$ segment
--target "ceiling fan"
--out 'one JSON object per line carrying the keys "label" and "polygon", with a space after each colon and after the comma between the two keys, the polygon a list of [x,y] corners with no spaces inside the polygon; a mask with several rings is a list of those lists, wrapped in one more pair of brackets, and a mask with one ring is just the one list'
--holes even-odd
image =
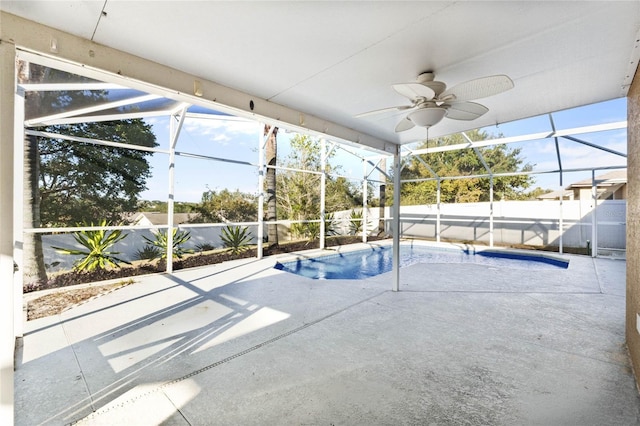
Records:
{"label": "ceiling fan", "polygon": [[362,117],[392,111],[407,111],[406,115],[397,125],[394,130],[398,133],[412,129],[416,126],[428,128],[438,123],[445,117],[457,120],[473,120],[488,112],[488,108],[483,105],[469,101],[499,94],[514,87],[513,81],[507,75],[494,75],[467,81],[447,89],[445,82],[437,81],[433,72],[424,72],[418,76],[416,82],[393,84],[393,89],[401,95],[409,99],[412,104],[381,109],[360,114],[355,117]]}

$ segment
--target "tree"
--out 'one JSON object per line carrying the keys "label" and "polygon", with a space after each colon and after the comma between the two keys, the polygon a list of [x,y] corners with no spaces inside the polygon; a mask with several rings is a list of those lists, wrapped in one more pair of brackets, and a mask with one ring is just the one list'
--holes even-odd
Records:
{"label": "tree", "polygon": [[[277,179],[279,191],[278,202],[278,210],[290,220],[320,220],[320,185],[321,179],[319,173],[309,173],[287,170],[279,173]],[[362,196],[360,187],[342,177],[334,177],[330,175],[340,171],[340,166],[335,167],[327,160],[325,171],[327,173],[325,193],[325,211],[345,210],[362,205]],[[291,139],[291,152],[283,162],[288,168],[312,171],[316,172],[321,171],[321,157],[320,144],[309,136],[303,135],[297,135]],[[310,224],[294,226],[294,230],[301,234],[310,234]]]}
{"label": "tree", "polygon": [[[468,176],[486,174],[487,172],[478,155],[471,149],[446,151],[429,154],[421,154],[422,158],[439,177]],[[446,179],[441,181],[441,201],[456,203],[489,201],[490,178],[470,177],[463,179]],[[532,170],[532,165],[523,162],[520,148],[510,148],[504,144],[491,147],[478,148],[492,173],[506,173]],[[527,190],[535,180],[529,175],[517,175],[519,176],[494,177],[494,199],[528,199]],[[406,205],[417,204],[431,204],[436,202],[437,184],[435,180],[419,182],[403,183],[401,194],[402,203]],[[434,177],[425,165],[418,158],[411,157],[402,172],[401,179],[413,179]],[[457,134],[434,141],[438,146],[462,144],[467,142],[461,135]],[[485,140],[492,136],[482,131],[475,130],[467,134],[474,141]],[[428,144],[427,140],[419,148],[426,148]]]}
{"label": "tree", "polygon": [[[124,213],[136,211],[139,200],[138,196],[146,187],[146,181],[152,174],[147,158],[150,152],[114,147],[98,147],[92,144],[68,141],[60,139],[39,138],[38,145],[40,160],[39,190],[42,203],[41,214],[41,222],[46,226],[73,226],[78,223],[104,219],[114,222],[120,222]],[[84,123],[67,126],[47,126],[46,131],[50,132],[125,143],[136,146],[152,147],[157,145],[151,127],[140,119],[127,119],[111,122]]]}
{"label": "tree", "polygon": [[[40,164],[38,150],[38,142],[36,137],[25,133],[24,138],[23,202],[23,227],[28,228],[40,228],[40,198],[38,188],[38,177],[40,173]],[[33,233],[23,233],[23,274],[25,282],[41,283],[47,281],[42,245],[42,239],[41,234]],[[47,72],[44,67],[33,65],[19,60],[17,78],[19,83],[42,83]],[[40,92],[26,92],[25,97],[25,119],[35,117],[41,110],[41,105],[44,103]]]}
{"label": "tree", "polygon": [[[150,175],[150,170],[146,157],[149,153],[119,148],[100,147],[57,139],[39,138],[25,134],[24,206],[24,227],[37,229],[41,224],[57,226],[74,225],[84,221],[88,222],[104,219],[121,221],[120,213],[134,210],[138,194],[144,189],[146,180]],[[145,146],[156,146],[155,139],[150,127],[140,120],[126,120],[117,122],[90,123],[61,126],[48,126],[37,130],[60,131],[72,135],[90,137]],[[32,119],[63,110],[72,110],[108,100],[108,92],[102,90],[80,91],[29,91],[25,97],[25,119]],[[42,282],[47,280],[44,264],[40,234],[25,233],[23,250],[24,254],[23,272],[26,282]],[[90,81],[85,78],[35,64],[19,62],[19,83],[74,82]]]}
{"label": "tree", "polygon": [[[320,200],[320,194],[319,190],[320,178],[318,174],[287,170],[279,173],[277,177],[277,185],[280,191],[277,199],[279,211],[290,220],[297,220],[318,219],[320,210],[319,206]],[[287,168],[316,171],[320,171],[320,148],[309,136],[296,135],[290,140],[291,152],[283,162]]]}
{"label": "tree", "polygon": [[232,192],[227,189],[224,189],[218,192],[214,190],[209,190],[203,193],[201,202],[195,209],[198,215],[194,222],[251,222],[256,221],[258,213],[257,211],[256,198],[254,195],[241,192],[238,190]]}
{"label": "tree", "polygon": [[[277,176],[275,167],[277,163],[277,138],[278,128],[274,127],[266,143],[266,162],[269,167],[266,170],[265,180],[267,197],[266,201],[267,205],[267,210],[266,221],[273,222],[277,221],[277,192],[276,194],[277,185],[276,176]],[[273,223],[268,223],[268,243],[270,247],[278,246],[278,237],[277,224]],[[269,125],[264,125],[264,136],[268,135],[271,129]]]}

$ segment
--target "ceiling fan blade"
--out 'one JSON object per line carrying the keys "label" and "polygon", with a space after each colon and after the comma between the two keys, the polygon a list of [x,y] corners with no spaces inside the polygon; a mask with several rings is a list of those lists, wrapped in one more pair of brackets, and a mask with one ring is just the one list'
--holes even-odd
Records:
{"label": "ceiling fan blade", "polygon": [[436,94],[432,89],[422,84],[418,83],[402,83],[398,84],[395,84],[392,86],[395,91],[411,100],[415,100],[421,97],[430,100],[434,98]]}
{"label": "ceiling fan blade", "polygon": [[399,122],[395,128],[395,132],[398,133],[412,129],[416,125],[406,117]]}
{"label": "ceiling fan blade", "polygon": [[404,111],[413,108],[413,106],[407,105],[406,106],[402,106],[390,107],[377,110],[370,111],[358,114],[353,117],[357,118],[361,118],[366,117],[373,115],[385,113],[390,112],[400,111]]}
{"label": "ceiling fan blade", "polygon": [[446,105],[447,112],[446,117],[451,119],[468,121],[473,120],[483,115],[488,112],[488,108],[483,105],[477,103],[471,102],[461,102],[457,103]]}
{"label": "ceiling fan blade", "polygon": [[461,83],[443,92],[438,98],[444,99],[452,95],[456,97],[447,102],[460,102],[482,98],[499,94],[514,87],[513,81],[507,75],[495,75],[476,79]]}

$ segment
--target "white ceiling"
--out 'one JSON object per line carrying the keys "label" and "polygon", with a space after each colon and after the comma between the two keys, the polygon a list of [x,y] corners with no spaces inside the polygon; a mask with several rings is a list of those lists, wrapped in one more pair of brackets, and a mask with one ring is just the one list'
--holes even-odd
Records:
{"label": "white ceiling", "polygon": [[414,81],[418,74],[429,69],[450,87],[464,81],[494,74],[508,74],[516,84],[513,90],[479,101],[491,111],[473,122],[445,120],[430,129],[430,137],[491,125],[625,96],[638,64],[640,53],[640,1],[436,2],[406,2],[396,1],[364,2],[300,2],[80,1],[1,1],[2,10],[153,61],[394,143],[406,143],[425,138],[426,132],[421,127],[397,135],[393,129],[402,116],[390,114],[354,119],[356,113],[409,103],[390,87],[395,83]]}

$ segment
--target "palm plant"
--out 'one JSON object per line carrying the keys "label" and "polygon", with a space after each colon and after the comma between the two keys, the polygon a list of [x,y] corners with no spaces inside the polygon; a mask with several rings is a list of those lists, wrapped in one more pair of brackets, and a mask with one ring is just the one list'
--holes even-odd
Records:
{"label": "palm plant", "polygon": [[[77,249],[58,247],[53,246],[53,248],[64,254],[79,256],[84,256],[74,263],[74,269],[78,271],[85,271],[90,272],[96,269],[104,269],[108,266],[119,267],[121,263],[131,264],[129,262],[116,256],[121,253],[107,250],[129,234],[123,234],[121,230],[113,230],[109,231],[102,229],[100,230],[89,230],[74,232],[73,235],[74,239],[86,249]],[[103,227],[110,225],[106,220],[102,220],[98,226]],[[92,222],[90,226],[95,226]]]}
{"label": "palm plant", "polygon": [[[193,249],[186,249],[181,246],[191,238],[190,231],[179,231],[176,227],[172,231],[172,239],[173,257],[182,258],[184,254],[194,253]],[[168,231],[163,231],[161,230],[155,234],[155,238],[153,240],[145,236],[143,238],[149,246],[155,247],[159,249],[159,254],[161,259],[166,259],[168,246]]]}
{"label": "palm plant", "polygon": [[234,254],[238,254],[248,249],[249,244],[252,239],[251,233],[248,229],[248,227],[230,226],[226,226],[222,231],[221,239],[226,247]]}

